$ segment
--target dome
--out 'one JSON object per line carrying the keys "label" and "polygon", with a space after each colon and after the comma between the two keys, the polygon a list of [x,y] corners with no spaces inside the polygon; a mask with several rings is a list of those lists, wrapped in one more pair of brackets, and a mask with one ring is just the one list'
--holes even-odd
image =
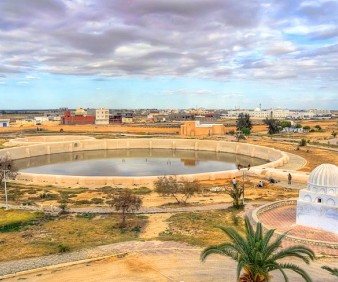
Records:
{"label": "dome", "polygon": [[255,108],[254,111],[257,112],[261,111],[261,109],[259,108]]}
{"label": "dome", "polygon": [[325,187],[334,187],[338,188],[338,168],[336,165],[330,164],[321,164],[312,171],[309,177],[308,184]]}

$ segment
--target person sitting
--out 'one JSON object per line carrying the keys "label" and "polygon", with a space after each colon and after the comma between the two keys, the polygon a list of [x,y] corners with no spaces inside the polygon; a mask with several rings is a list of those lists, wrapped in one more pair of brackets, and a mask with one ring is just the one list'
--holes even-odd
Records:
{"label": "person sitting", "polygon": [[263,182],[264,181],[260,180],[257,185],[257,187],[262,188],[263,188],[264,184],[263,186]]}
{"label": "person sitting", "polygon": [[277,182],[274,178],[270,177],[269,177],[268,181],[270,182],[268,183],[273,183],[273,184]]}

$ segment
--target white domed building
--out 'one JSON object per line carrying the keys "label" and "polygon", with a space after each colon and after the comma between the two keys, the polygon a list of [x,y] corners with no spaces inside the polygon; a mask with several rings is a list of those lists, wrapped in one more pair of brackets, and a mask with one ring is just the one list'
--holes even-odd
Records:
{"label": "white domed building", "polygon": [[307,188],[300,191],[297,203],[297,214],[296,223],[300,225],[311,227],[331,232],[338,234],[338,167],[331,164],[322,164],[314,169],[311,173],[309,177]]}

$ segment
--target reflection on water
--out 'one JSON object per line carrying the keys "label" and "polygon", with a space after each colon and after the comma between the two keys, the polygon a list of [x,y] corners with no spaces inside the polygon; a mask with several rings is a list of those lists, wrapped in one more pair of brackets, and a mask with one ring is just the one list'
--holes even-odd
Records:
{"label": "reflection on water", "polygon": [[256,166],[267,162],[261,159],[240,155],[225,153],[220,153],[205,151],[181,150],[153,149],[122,149],[120,150],[108,150],[86,151],[47,155],[17,160],[15,162],[16,167],[22,172],[44,174],[73,175],[80,176],[148,176],[165,175],[188,174],[229,170],[236,169],[237,164]]}

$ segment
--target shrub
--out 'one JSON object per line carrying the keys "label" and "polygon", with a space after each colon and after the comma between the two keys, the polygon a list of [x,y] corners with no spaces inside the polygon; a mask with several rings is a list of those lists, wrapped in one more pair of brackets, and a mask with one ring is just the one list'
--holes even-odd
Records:
{"label": "shrub", "polygon": [[70,251],[70,247],[61,243],[62,244],[60,244],[56,247],[58,247],[58,252],[61,253],[65,253]]}
{"label": "shrub", "polygon": [[299,143],[299,146],[306,146],[307,142],[306,143],[306,139],[302,138]]}

